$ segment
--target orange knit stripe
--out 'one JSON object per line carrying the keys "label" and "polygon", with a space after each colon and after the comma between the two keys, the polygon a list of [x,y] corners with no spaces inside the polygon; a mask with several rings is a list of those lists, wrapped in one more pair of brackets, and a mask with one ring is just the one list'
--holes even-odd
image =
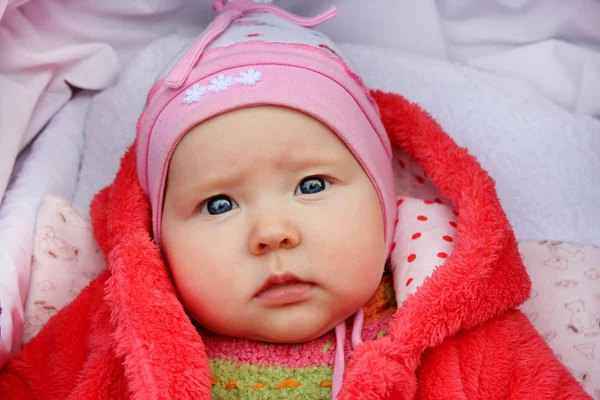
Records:
{"label": "orange knit stripe", "polygon": [[237,381],[235,380],[231,380],[233,381],[228,382],[225,387],[226,390],[231,390],[237,388]]}
{"label": "orange knit stripe", "polygon": [[[294,380],[286,380],[277,384],[275,387],[276,390],[279,390],[283,388],[297,388],[302,386],[301,382]],[[230,380],[225,386],[226,390],[238,389],[236,380]],[[258,390],[263,388],[267,386],[264,382],[259,382],[253,386],[253,390]],[[320,388],[328,388],[332,387],[332,381],[325,381],[320,384]],[[214,386],[219,382],[219,378],[211,377],[211,382]]]}
{"label": "orange knit stripe", "polygon": [[277,384],[275,387],[276,390],[278,390],[282,388],[296,388],[301,386],[301,384],[299,381],[293,380],[287,380]]}

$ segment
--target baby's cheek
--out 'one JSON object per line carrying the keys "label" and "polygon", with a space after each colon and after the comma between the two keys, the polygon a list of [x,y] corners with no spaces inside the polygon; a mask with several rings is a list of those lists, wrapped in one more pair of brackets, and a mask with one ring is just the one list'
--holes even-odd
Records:
{"label": "baby's cheek", "polygon": [[232,280],[228,277],[224,268],[220,268],[204,253],[203,257],[194,257],[194,252],[190,250],[181,254],[172,265],[171,269],[179,295],[185,307],[195,320],[203,325],[206,321],[224,317],[230,313],[229,308],[234,306],[231,301],[232,288],[233,284]]}
{"label": "baby's cheek", "polygon": [[[334,296],[345,301],[353,300],[358,303],[365,302],[372,296],[380,282],[384,268],[385,262],[385,256],[382,249],[383,245],[369,247],[356,244],[352,246],[338,248],[338,252],[330,257],[332,263],[327,266],[327,271],[328,279],[331,285]],[[360,308],[363,304],[358,305]]]}
{"label": "baby's cheek", "polygon": [[356,258],[354,264],[348,264],[347,270],[349,295],[359,296],[365,303],[375,292],[381,280],[385,263],[380,257],[371,257]]}
{"label": "baby's cheek", "polygon": [[204,229],[203,225],[197,220],[192,219],[184,223],[164,224],[163,235],[163,248],[168,260],[168,265],[175,282],[176,289],[183,304],[190,317],[207,329],[218,331],[235,321],[240,309],[240,303],[243,299],[240,294],[244,292],[238,289],[243,278],[235,267],[243,264],[237,251],[231,251],[233,236],[227,232],[215,232]]}
{"label": "baby's cheek", "polygon": [[383,233],[377,224],[351,224],[340,232],[330,232],[328,264],[327,268],[329,278],[335,286],[336,296],[353,298],[357,301],[368,301],[379,285],[385,264],[385,246]]}
{"label": "baby's cheek", "polygon": [[[238,300],[235,296],[236,292],[227,278],[221,276],[208,278],[207,276],[200,277],[193,275],[185,277],[179,286],[179,290],[184,306],[191,317],[202,326],[213,331],[224,334],[228,334],[227,327],[237,320],[240,307]],[[191,283],[195,278],[196,284]]]}

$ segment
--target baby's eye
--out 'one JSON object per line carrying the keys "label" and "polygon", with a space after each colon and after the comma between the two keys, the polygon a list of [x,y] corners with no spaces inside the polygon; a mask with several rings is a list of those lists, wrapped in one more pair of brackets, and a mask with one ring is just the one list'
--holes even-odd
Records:
{"label": "baby's eye", "polygon": [[225,195],[218,195],[211,198],[204,202],[201,209],[201,213],[207,213],[211,215],[218,215],[226,213],[233,209],[238,207],[237,203]]}
{"label": "baby's eye", "polygon": [[328,187],[330,183],[324,179],[320,177],[307,177],[302,180],[296,189],[295,195],[308,194],[313,194],[318,193],[324,190]]}

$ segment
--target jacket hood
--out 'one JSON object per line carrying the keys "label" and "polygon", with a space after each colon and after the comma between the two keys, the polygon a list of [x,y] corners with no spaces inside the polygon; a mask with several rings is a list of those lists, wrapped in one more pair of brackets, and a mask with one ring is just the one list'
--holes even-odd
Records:
{"label": "jacket hood", "polygon": [[[457,225],[454,250],[443,265],[437,268],[416,292],[408,297],[395,314],[387,336],[358,346],[346,370],[340,398],[357,398],[362,393],[371,393],[373,398],[412,399],[416,392],[416,371],[424,351],[438,345],[446,338],[483,322],[519,305],[528,298],[531,284],[519,254],[516,239],[496,194],[494,182],[467,150],[458,146],[427,113],[398,95],[373,90],[372,95],[378,104],[383,122],[393,148],[400,149],[420,163],[428,177],[438,190],[458,211]],[[117,356],[124,358],[125,373],[133,399],[182,398],[211,399],[211,371],[201,338],[183,309],[159,250],[153,240],[150,204],[138,181],[134,146],[130,146],[121,162],[121,166],[113,183],[98,193],[92,202],[91,213],[95,237],[105,254],[110,274],[105,290],[105,299],[110,308]]]}

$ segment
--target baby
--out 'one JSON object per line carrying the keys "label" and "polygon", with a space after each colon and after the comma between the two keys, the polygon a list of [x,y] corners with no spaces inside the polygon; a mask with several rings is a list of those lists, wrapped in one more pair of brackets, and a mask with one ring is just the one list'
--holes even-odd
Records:
{"label": "baby", "polygon": [[[389,140],[368,91],[341,58],[339,49],[321,33],[302,27],[326,20],[333,12],[312,20],[302,20],[272,6],[262,6],[243,1],[229,3],[196,44],[192,46],[154,90],[138,126],[137,160],[141,184],[147,191],[152,204],[154,236],[163,253],[179,295],[190,317],[204,328],[221,335],[278,343],[304,343],[321,337],[337,326],[343,342],[344,321],[363,308],[379,286],[390,247],[396,211]],[[182,95],[172,99],[172,89],[191,79],[195,82]],[[333,379],[334,396],[339,390],[342,381]],[[253,10],[268,12],[243,16]],[[338,360],[344,360],[342,342]]]}
{"label": "baby", "polygon": [[[528,297],[530,287],[510,228],[500,207],[491,180],[463,149],[459,149],[427,115],[396,96],[369,92],[333,42],[310,28],[336,15],[334,10],[312,19],[299,18],[265,2],[238,0],[215,2],[216,19],[154,86],[138,122],[136,143],[126,154],[114,183],[96,196],[91,209],[95,235],[110,267],[54,318],[0,373],[1,398],[103,399],[316,398],[353,399],[472,398],[586,398],[579,386],[516,307]],[[390,272],[384,268],[407,220],[398,225],[391,147],[402,148],[421,162],[441,191],[462,213],[453,257],[396,310]],[[346,322],[354,326],[347,335]]]}

